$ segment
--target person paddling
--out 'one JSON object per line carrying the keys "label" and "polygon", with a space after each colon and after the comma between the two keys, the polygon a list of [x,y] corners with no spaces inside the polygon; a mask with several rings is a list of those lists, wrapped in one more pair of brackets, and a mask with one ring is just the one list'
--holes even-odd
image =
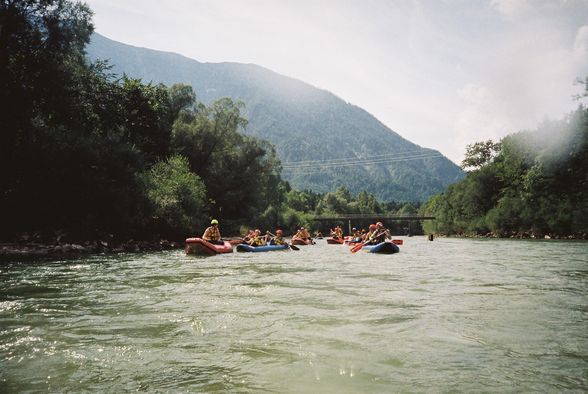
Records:
{"label": "person paddling", "polygon": [[293,238],[297,238],[299,239],[311,241],[312,239],[308,231],[303,227],[302,226],[298,232],[297,232]]}
{"label": "person paddling", "polygon": [[[283,238],[283,231],[280,229],[278,229],[273,237],[272,236],[269,242],[270,245],[285,245],[286,243]],[[268,236],[269,234],[271,237],[272,234],[268,232]]]}
{"label": "person paddling", "polygon": [[365,235],[364,242],[367,244],[374,244],[374,238],[376,237],[377,233],[377,225],[375,224],[370,224],[368,230],[367,234]]}
{"label": "person paddling", "polygon": [[219,225],[218,220],[214,219],[212,220],[211,221],[211,226],[207,228],[202,236],[202,240],[203,239],[210,243],[219,245],[223,245],[224,243],[221,238],[220,229],[219,231],[218,223]]}
{"label": "person paddling", "polygon": [[249,241],[249,245],[255,247],[260,246],[264,246],[266,243],[266,238],[261,236],[261,231],[258,229],[256,229],[254,235],[254,237]]}
{"label": "person paddling", "polygon": [[392,236],[389,230],[385,227],[384,226],[382,222],[377,222],[376,225],[376,235],[373,241],[371,241],[375,244],[378,244],[392,238]]}
{"label": "person paddling", "polygon": [[343,234],[342,230],[340,226],[336,226],[334,230],[331,230],[331,235],[333,239],[341,239],[343,238]]}
{"label": "person paddling", "polygon": [[362,242],[362,233],[354,227],[353,229],[352,227],[352,237],[351,241],[354,242]]}

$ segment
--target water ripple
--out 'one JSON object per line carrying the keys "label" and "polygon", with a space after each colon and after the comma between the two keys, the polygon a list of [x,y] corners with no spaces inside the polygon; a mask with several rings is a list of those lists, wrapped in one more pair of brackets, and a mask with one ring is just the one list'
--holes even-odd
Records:
{"label": "water ripple", "polygon": [[182,251],[90,257],[60,262],[4,263],[0,272],[0,380],[6,392],[37,391],[136,391],[175,392],[179,391],[278,392],[463,392],[562,391],[583,392],[588,390],[588,243],[577,242],[438,239],[432,242],[416,237],[406,238],[399,255],[350,254],[347,248],[320,243],[290,252],[222,255],[205,258],[186,257]]}

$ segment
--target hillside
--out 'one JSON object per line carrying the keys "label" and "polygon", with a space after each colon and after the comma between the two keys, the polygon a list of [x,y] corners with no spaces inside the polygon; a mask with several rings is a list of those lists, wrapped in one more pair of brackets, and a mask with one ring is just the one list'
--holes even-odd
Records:
{"label": "hillside", "polygon": [[257,65],[233,63],[202,63],[177,54],[129,46],[95,34],[86,51],[90,59],[109,59],[114,73],[139,78],[146,82],[162,83],[169,85],[180,82],[192,85],[200,101],[207,104],[220,97],[229,97],[242,100],[246,106],[245,116],[250,120],[245,133],[268,140],[274,144],[284,167],[283,177],[297,188],[325,192],[344,185],[354,194],[365,189],[383,200],[412,201],[423,201],[463,178],[464,174],[458,166],[434,150],[423,148],[401,137],[363,109],[345,102],[328,91],[318,89],[300,81],[280,75]]}

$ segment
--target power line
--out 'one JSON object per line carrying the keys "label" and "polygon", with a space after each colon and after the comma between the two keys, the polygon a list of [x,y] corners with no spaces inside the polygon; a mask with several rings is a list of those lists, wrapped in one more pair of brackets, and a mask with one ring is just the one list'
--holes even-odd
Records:
{"label": "power line", "polygon": [[282,163],[284,168],[287,167],[298,167],[302,165],[307,165],[327,164],[346,163],[350,160],[362,161],[369,160],[391,158],[401,158],[407,155],[411,156],[416,154],[421,155],[438,154],[438,152],[424,152],[421,150],[416,151],[409,151],[393,153],[389,153],[377,155],[372,155],[369,157],[364,158],[358,157],[350,159],[351,158],[343,158],[320,160],[311,160],[291,162],[286,162]]}
{"label": "power line", "polygon": [[349,159],[344,162],[337,161],[333,161],[309,163],[295,166],[296,165],[283,165],[283,171],[290,173],[310,173],[325,169],[334,168],[338,168],[358,166],[363,166],[379,164],[386,164],[434,158],[441,158],[444,156],[439,153],[431,153],[427,154],[422,154],[410,156],[373,159],[353,160],[350,163]]}

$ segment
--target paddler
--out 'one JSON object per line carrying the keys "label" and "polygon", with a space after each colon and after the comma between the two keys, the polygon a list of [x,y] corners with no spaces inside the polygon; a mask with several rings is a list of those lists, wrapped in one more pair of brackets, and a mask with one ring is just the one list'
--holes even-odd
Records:
{"label": "paddler", "polygon": [[207,228],[202,236],[202,240],[203,239],[210,243],[219,245],[223,245],[224,243],[221,238],[220,230],[219,229],[218,224],[219,224],[217,219],[212,219],[211,222],[211,226]]}
{"label": "paddler", "polygon": [[283,232],[281,229],[277,229],[274,236],[270,239],[269,244],[272,245],[285,245],[285,242],[283,238]]}
{"label": "paddler", "polygon": [[255,247],[260,246],[264,246],[266,243],[265,237],[261,236],[261,231],[258,229],[256,229],[253,238],[249,241],[249,245]]}
{"label": "paddler", "polygon": [[332,238],[337,239],[343,239],[342,230],[340,226],[336,226],[335,228],[331,233]]}
{"label": "paddler", "polygon": [[370,224],[368,230],[368,231],[365,236],[364,241],[365,242],[368,244],[375,244],[373,241],[377,234],[377,225],[375,224]]}
{"label": "paddler", "polygon": [[362,242],[362,234],[356,227],[352,228],[352,237],[351,241],[354,242]]}
{"label": "paddler", "polygon": [[308,231],[303,227],[301,227],[298,231],[293,238],[296,238],[304,240],[309,240],[311,241],[312,239]]}
{"label": "paddler", "polygon": [[376,235],[373,241],[374,244],[378,244],[392,238],[392,236],[389,230],[385,227],[384,226],[382,222],[377,222],[376,225]]}

